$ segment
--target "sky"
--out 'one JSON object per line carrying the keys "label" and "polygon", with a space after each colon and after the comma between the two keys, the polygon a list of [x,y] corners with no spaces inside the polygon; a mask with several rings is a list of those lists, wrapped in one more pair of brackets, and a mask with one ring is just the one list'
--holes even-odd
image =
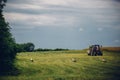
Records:
{"label": "sky", "polygon": [[88,47],[89,45],[98,44],[105,46],[120,46],[120,0],[8,0],[8,1],[5,8],[3,13],[7,22],[9,22],[9,23],[11,27],[11,32],[17,43],[23,43],[30,42],[34,43],[36,48],[57,48],[78,49],[83,49]]}

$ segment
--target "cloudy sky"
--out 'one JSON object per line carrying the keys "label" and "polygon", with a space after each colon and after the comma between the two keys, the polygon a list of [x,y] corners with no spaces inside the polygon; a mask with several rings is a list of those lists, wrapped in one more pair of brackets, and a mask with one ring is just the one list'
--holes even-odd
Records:
{"label": "cloudy sky", "polygon": [[104,46],[120,46],[120,0],[8,0],[7,5],[4,9],[4,15],[6,19],[7,22],[9,22],[12,29],[11,31],[16,40],[17,43],[22,43],[31,42],[35,44],[36,48],[63,48],[76,49],[80,49],[87,48],[89,45],[94,44],[100,44]]}

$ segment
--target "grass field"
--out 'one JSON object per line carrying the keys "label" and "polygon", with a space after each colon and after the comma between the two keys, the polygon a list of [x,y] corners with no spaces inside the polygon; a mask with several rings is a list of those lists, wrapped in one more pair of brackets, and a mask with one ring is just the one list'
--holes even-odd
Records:
{"label": "grass field", "polygon": [[102,50],[108,51],[119,52],[120,52],[120,47],[103,47]]}
{"label": "grass field", "polygon": [[[104,51],[103,56],[88,56],[85,51],[73,50],[69,50],[71,51],[56,51],[38,52],[32,52],[18,53],[17,55],[17,59],[15,64],[18,69],[19,69],[20,73],[19,75],[15,76],[0,76],[0,80],[120,80],[120,53],[118,52],[105,52]],[[34,61],[32,63],[30,60],[32,57]],[[73,62],[72,59],[75,58],[76,60],[76,62]]]}

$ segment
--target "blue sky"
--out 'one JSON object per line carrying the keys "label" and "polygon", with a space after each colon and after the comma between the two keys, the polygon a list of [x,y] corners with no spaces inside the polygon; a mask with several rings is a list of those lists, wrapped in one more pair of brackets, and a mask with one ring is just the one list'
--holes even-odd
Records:
{"label": "blue sky", "polygon": [[12,29],[11,31],[16,40],[17,43],[22,43],[31,42],[35,44],[36,48],[58,48],[79,49],[83,49],[88,47],[89,45],[94,44],[99,44],[105,46],[120,46],[120,0],[8,0],[7,5],[4,9],[4,13],[5,19],[9,22]]}

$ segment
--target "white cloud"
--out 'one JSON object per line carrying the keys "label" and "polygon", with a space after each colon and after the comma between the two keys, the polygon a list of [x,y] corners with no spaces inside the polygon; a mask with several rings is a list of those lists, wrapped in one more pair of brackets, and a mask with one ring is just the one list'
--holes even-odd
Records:
{"label": "white cloud", "polygon": [[67,0],[43,0],[43,4],[54,5],[67,5]]}
{"label": "white cloud", "polygon": [[43,6],[30,4],[18,4],[8,3],[7,6],[8,7],[20,9],[27,9],[25,10],[30,9],[45,9],[45,7]]}
{"label": "white cloud", "polygon": [[102,31],[104,29],[102,28],[98,28],[98,31]]}
{"label": "white cloud", "polygon": [[[23,3],[19,4],[19,0],[17,4],[16,2],[17,5],[16,6],[13,2],[13,5],[11,2],[11,5],[9,3],[7,4],[11,6],[12,6],[12,5],[15,6],[19,7],[22,8],[20,7],[25,8],[30,8],[28,7],[33,8],[38,8],[42,6],[42,7],[45,6],[43,7],[51,5],[64,6],[78,8],[108,8],[119,7],[119,3],[108,0],[30,0],[32,1],[27,0]],[[113,6],[116,5],[118,6]]]}
{"label": "white cloud", "polygon": [[83,28],[79,28],[80,33],[81,32],[85,30]]}
{"label": "white cloud", "polygon": [[115,43],[119,43],[120,41],[120,40],[114,40]]}
{"label": "white cloud", "polygon": [[6,19],[7,20],[11,22],[12,21],[16,21],[29,20],[28,15],[27,14],[15,13],[4,13],[4,15]]}
{"label": "white cloud", "polygon": [[[118,3],[115,2],[113,3],[113,1],[110,1],[110,0],[44,0],[44,1],[41,1],[41,0],[39,2],[35,0],[33,0],[36,4],[39,4],[40,2],[41,4],[47,4],[47,5],[62,5],[62,6],[70,6],[71,7],[72,6],[72,7],[77,7],[77,8],[110,8],[110,7],[113,7],[114,5],[118,5]],[[38,2],[38,3],[35,2]],[[42,2],[42,3],[41,3]]]}
{"label": "white cloud", "polygon": [[[99,26],[101,26],[101,27],[106,25],[110,26],[111,24],[109,23],[113,23],[119,20],[120,20],[120,14],[115,11],[114,8],[119,7],[119,3],[108,0],[30,0],[32,1],[26,0],[25,3],[21,4],[17,3],[9,3],[8,2],[7,7],[13,9],[11,8],[16,8],[17,11],[17,8],[19,12],[14,11],[11,13],[5,13],[5,16],[9,23],[10,22],[23,22],[23,24],[30,24],[34,26],[45,25],[65,25],[67,26],[76,25],[76,23],[76,22],[80,22],[78,24],[80,24],[82,22],[86,24],[89,22],[85,22],[85,21],[89,21],[88,18],[92,21]],[[108,9],[112,10],[111,12],[104,11]],[[19,9],[25,9],[22,11],[20,13]],[[32,12],[32,9],[34,13],[29,14],[29,11]],[[103,29],[97,29],[100,31]],[[24,14],[25,13],[23,11],[28,12]],[[83,18],[86,18],[84,22],[84,20]],[[59,8],[57,7],[54,6],[59,6]],[[37,13],[38,11],[38,14],[34,14]],[[39,13],[42,12],[42,14]],[[113,6],[116,5],[118,6]],[[57,10],[52,10],[55,9]],[[40,11],[43,10],[45,11]],[[54,14],[49,14],[52,13]],[[66,10],[66,14],[65,12]],[[65,7],[67,8],[64,8]],[[61,11],[62,10],[64,11]],[[68,11],[70,12],[67,12]]]}
{"label": "white cloud", "polygon": [[[51,26],[52,28],[53,25],[56,26],[58,25],[62,27],[61,25],[65,25],[64,26],[66,25],[66,27],[69,27],[69,25],[73,25],[74,23],[75,18],[71,16],[60,15],[56,15],[42,14],[35,15],[33,14],[34,15],[28,14],[14,13],[4,13],[6,20],[9,22],[16,23],[14,22],[21,23],[19,22],[23,23],[20,25],[24,25],[25,24],[29,26],[35,27],[46,26],[44,25]],[[27,27],[26,25],[25,27]]]}

